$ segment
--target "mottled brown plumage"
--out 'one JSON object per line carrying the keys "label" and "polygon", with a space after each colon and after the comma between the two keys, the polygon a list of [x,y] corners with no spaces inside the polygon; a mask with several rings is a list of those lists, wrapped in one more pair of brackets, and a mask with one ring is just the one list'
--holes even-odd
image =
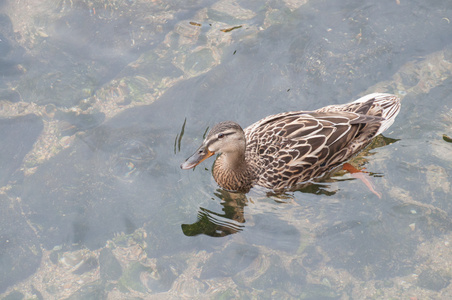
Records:
{"label": "mottled brown plumage", "polygon": [[219,123],[212,128],[200,148],[182,164],[180,168],[187,169],[192,168],[215,153],[222,153],[215,162],[212,173],[215,180],[223,188],[236,191],[247,191],[252,185],[258,185],[278,191],[295,186],[310,179],[320,176],[335,167],[341,164],[368,145],[375,136],[381,133],[391,126],[400,109],[400,100],[395,95],[376,93],[368,95],[348,104],[327,106],[314,111],[306,111],[288,112],[270,116],[255,123],[243,130],[237,123],[229,121]]}

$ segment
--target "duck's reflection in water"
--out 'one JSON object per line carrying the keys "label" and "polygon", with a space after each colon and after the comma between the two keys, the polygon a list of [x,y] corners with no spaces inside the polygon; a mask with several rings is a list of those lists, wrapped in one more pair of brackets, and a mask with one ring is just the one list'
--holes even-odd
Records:
{"label": "duck's reflection in water", "polygon": [[222,209],[223,213],[219,213],[200,207],[197,218],[199,219],[193,224],[183,224],[181,225],[183,233],[187,236],[195,236],[201,234],[208,235],[214,237],[222,237],[242,231],[245,222],[244,209],[248,200],[245,194],[241,193],[235,193],[219,189],[213,194],[221,200]]}
{"label": "duck's reflection in water", "polygon": [[[240,193],[230,192],[219,188],[214,194],[217,198],[221,200],[220,204],[223,206],[222,213],[215,212],[202,207],[200,207],[198,212],[197,221],[192,224],[181,224],[183,233],[187,236],[194,236],[202,234],[214,237],[222,237],[242,231],[244,229],[246,220],[244,211],[245,207],[249,201],[246,194]],[[300,189],[301,192],[328,196],[333,195],[337,192],[329,190],[329,185],[321,184],[310,184]],[[268,192],[262,197],[270,198],[274,201],[280,203],[284,203],[293,201],[293,194],[289,193],[278,193]]]}

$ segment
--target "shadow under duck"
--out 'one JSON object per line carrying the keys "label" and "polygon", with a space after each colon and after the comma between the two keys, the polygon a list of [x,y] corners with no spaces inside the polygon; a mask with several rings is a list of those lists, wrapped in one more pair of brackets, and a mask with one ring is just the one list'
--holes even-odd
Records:
{"label": "shadow under duck", "polygon": [[286,189],[320,176],[343,163],[368,145],[372,139],[389,128],[393,123],[400,109],[400,99],[395,95],[380,93],[373,93],[347,104],[327,106],[313,111],[303,111],[287,112],[269,116],[251,125],[244,130],[235,122],[227,121],[216,124],[210,131],[197,151],[180,165],[183,170],[193,168],[212,155],[220,153],[214,164],[212,173],[215,180],[222,188],[233,191],[248,191],[254,184],[278,191]]}

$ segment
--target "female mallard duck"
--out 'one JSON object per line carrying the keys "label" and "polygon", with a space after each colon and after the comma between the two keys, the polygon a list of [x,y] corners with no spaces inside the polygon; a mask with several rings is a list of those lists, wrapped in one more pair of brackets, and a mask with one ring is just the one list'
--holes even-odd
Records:
{"label": "female mallard duck", "polygon": [[321,175],[344,162],[368,145],[374,137],[383,132],[391,126],[400,109],[400,99],[394,95],[379,93],[374,93],[363,97],[353,102],[341,105],[330,105],[314,111],[299,111],[282,113],[266,117],[243,130],[237,123],[229,121],[219,123],[212,128],[198,150],[181,165],[181,169],[190,169],[216,153],[222,153],[215,161],[212,173],[215,180],[222,188],[233,191],[247,191],[254,185],[258,185],[278,191],[291,187]]}

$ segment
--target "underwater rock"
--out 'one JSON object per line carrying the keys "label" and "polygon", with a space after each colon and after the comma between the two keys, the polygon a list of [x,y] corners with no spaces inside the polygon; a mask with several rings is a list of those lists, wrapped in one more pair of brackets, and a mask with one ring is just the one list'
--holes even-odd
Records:
{"label": "underwater rock", "polygon": [[106,297],[105,287],[102,281],[99,280],[89,284],[83,286],[76,292],[66,299],[68,300],[72,300],[87,299],[85,300],[105,299]]}
{"label": "underwater rock", "polygon": [[15,180],[14,175],[16,175],[24,157],[32,148],[43,128],[43,123],[40,117],[32,114],[13,118],[0,118],[0,154],[0,187],[6,184],[11,180]]}
{"label": "underwater rock", "polygon": [[221,251],[214,254],[204,266],[199,279],[207,279],[219,277],[227,277],[235,275],[246,268],[258,257],[259,253],[258,248],[251,245],[233,243]]}
{"label": "underwater rock", "polygon": [[112,250],[108,248],[103,248],[105,249],[102,249],[99,256],[100,274],[101,279],[106,281],[107,280],[118,280],[120,277],[122,273],[121,265],[113,254]]}
{"label": "underwater rock", "polygon": [[4,292],[8,286],[13,285],[19,281],[25,279],[36,271],[40,264],[42,254],[38,238],[33,230],[28,224],[25,218],[18,207],[18,203],[14,203],[4,195],[0,195],[0,245],[2,245],[0,249],[0,293]]}
{"label": "underwater rock", "polygon": [[291,225],[286,221],[282,220],[271,214],[259,214],[253,216],[254,226],[246,229],[244,232],[245,239],[249,242],[256,245],[262,245],[271,249],[285,251],[291,253],[295,253],[300,245],[300,232],[292,225]]}
{"label": "underwater rock", "polygon": [[431,290],[438,291],[446,287],[450,284],[450,278],[446,278],[444,277],[436,271],[429,269],[423,271],[419,274],[417,284],[419,287]]}

